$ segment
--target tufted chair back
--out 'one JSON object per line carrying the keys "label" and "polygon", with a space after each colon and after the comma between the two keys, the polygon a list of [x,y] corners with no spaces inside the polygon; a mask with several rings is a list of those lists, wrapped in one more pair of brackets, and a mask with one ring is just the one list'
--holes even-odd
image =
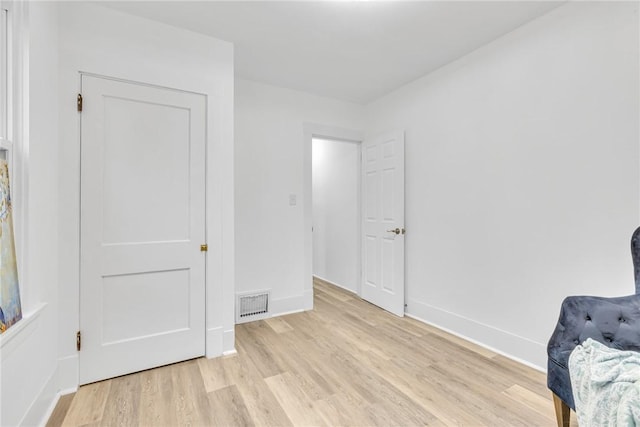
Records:
{"label": "tufted chair back", "polygon": [[635,231],[632,236],[631,243],[631,249],[634,268],[635,288],[635,293],[640,296],[640,226]]}
{"label": "tufted chair back", "polygon": [[631,249],[634,268],[635,288],[635,294],[627,296],[610,298],[593,296],[569,296],[563,301],[560,316],[554,332],[548,344],[548,385],[557,399],[562,402],[562,413],[564,417],[566,407],[575,408],[568,369],[568,357],[573,349],[589,337],[612,348],[627,350],[640,351],[640,226],[634,232],[631,239]]}

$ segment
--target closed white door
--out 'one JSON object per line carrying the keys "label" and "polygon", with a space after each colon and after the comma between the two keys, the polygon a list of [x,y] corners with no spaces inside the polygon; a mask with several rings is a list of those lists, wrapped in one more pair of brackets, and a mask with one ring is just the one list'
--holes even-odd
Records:
{"label": "closed white door", "polygon": [[203,95],[139,84],[82,75],[83,110],[81,114],[81,237],[80,306],[81,349],[80,353],[80,384],[87,383],[200,356],[205,353],[205,254],[199,246],[205,242],[205,99]]}
{"label": "closed white door", "polygon": [[363,270],[362,298],[398,316],[404,316],[404,242],[405,238],[404,219],[404,134],[401,130],[380,135],[364,141],[362,145],[362,188],[363,240],[362,244]]}

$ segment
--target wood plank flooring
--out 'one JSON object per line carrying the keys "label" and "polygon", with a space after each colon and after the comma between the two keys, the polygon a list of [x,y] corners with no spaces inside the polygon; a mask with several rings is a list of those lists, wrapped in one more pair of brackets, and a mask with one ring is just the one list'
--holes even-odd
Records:
{"label": "wood plank flooring", "polygon": [[[420,425],[517,426],[556,426],[553,405],[543,374],[490,351],[409,318],[398,318],[341,289],[316,279],[315,283],[315,307],[313,311],[244,324],[236,326],[236,346],[238,354],[209,360],[200,358],[80,387],[77,393],[62,397],[50,418],[47,426],[345,426],[416,426]],[[572,425],[578,425],[572,413]]]}

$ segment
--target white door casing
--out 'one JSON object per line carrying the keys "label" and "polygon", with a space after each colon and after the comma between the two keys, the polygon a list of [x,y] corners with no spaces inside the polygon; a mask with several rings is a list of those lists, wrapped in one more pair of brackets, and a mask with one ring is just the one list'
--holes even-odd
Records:
{"label": "white door casing", "polygon": [[393,131],[365,140],[362,144],[362,264],[363,281],[362,286],[362,298],[398,316],[404,316],[404,162],[404,131]]}
{"label": "white door casing", "polygon": [[86,75],[82,75],[83,110],[81,116],[81,196],[80,325],[82,336],[82,349],[80,353],[80,385],[200,356],[205,353],[205,254],[199,247],[205,243],[205,180],[206,100],[205,95]]}

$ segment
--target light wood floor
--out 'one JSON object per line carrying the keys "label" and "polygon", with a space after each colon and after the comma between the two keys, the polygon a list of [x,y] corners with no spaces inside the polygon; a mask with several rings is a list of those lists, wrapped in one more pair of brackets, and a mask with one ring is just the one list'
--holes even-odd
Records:
{"label": "light wood floor", "polygon": [[[197,425],[238,426],[260,425],[285,426],[409,426],[420,425],[555,426],[553,404],[545,384],[545,375],[480,347],[408,318],[398,318],[340,289],[315,280],[315,307],[313,311],[244,324],[236,327],[236,355],[209,360],[202,358],[142,372],[80,387],[77,393],[62,397],[46,426],[122,425],[167,426]],[[571,424],[576,425],[574,413]]]}

